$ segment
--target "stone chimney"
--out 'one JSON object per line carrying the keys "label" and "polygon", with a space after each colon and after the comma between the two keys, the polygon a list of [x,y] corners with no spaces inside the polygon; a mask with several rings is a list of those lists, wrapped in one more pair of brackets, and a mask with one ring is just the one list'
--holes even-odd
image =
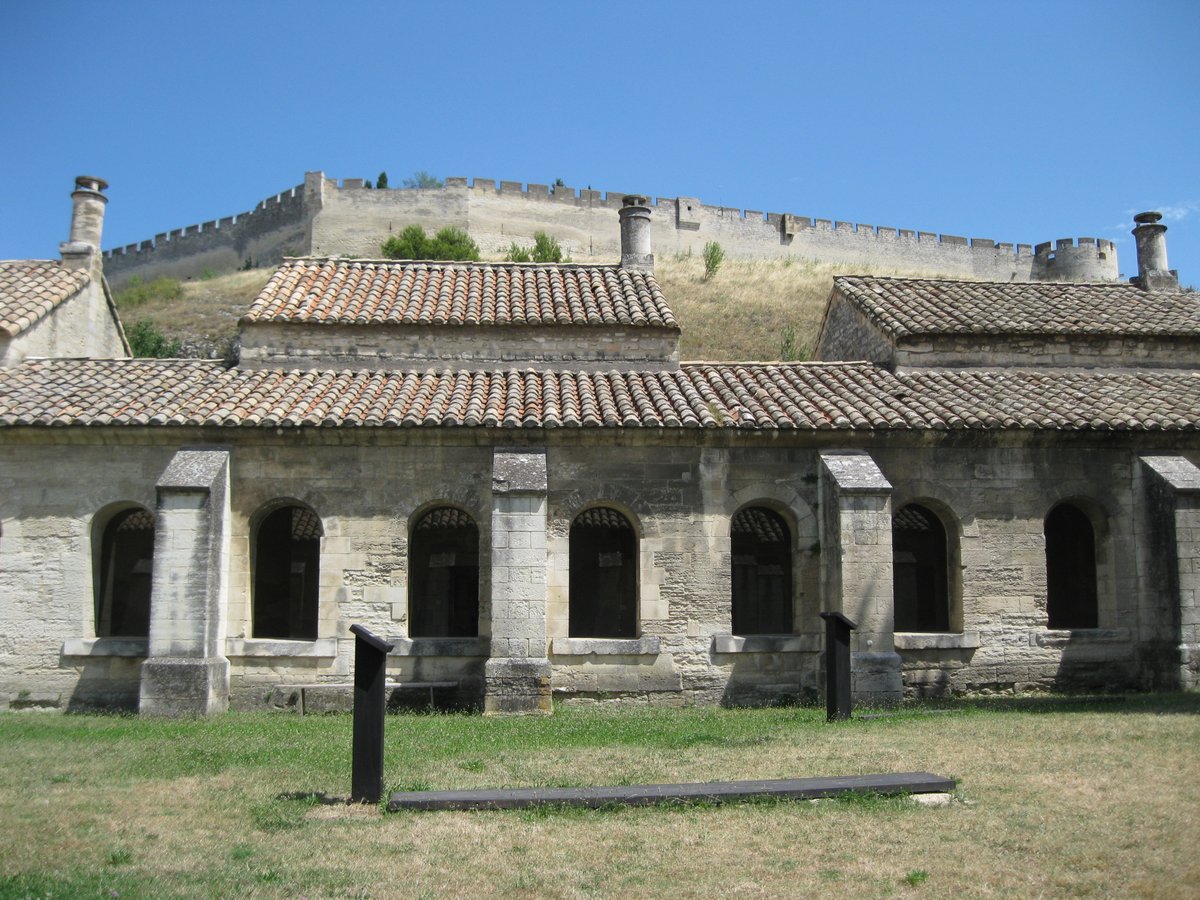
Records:
{"label": "stone chimney", "polygon": [[89,269],[100,260],[100,246],[104,215],[108,198],[102,193],[109,185],[102,179],[90,176],[80,176],[75,179],[76,189],[72,194],[73,210],[69,241],[60,244],[60,252],[66,267],[76,269]]}
{"label": "stone chimney", "polygon": [[647,197],[638,195],[626,195],[623,199],[623,205],[619,211],[621,239],[621,267],[632,271],[653,272],[654,260],[651,247],[650,220],[651,212]]}
{"label": "stone chimney", "polygon": [[1131,233],[1135,236],[1138,265],[1138,275],[1130,280],[1134,284],[1146,291],[1162,291],[1177,290],[1179,286],[1177,271],[1168,269],[1165,233],[1168,228],[1160,223],[1162,216],[1159,212],[1147,211],[1135,215],[1136,226]]}

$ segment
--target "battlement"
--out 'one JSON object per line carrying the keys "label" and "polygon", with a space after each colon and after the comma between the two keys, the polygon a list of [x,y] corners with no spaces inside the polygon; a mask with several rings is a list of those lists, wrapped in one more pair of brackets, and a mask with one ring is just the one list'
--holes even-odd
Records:
{"label": "battlement", "polygon": [[1116,265],[1116,249],[1112,241],[1090,237],[1081,237],[1077,239],[1065,238],[1036,245],[1034,249],[1035,258],[1033,268],[1034,280],[1057,281],[1079,281],[1098,280],[1092,274],[1098,270],[1107,271],[1110,262],[1113,269]]}
{"label": "battlement", "polygon": [[[575,259],[614,257],[620,253],[616,213],[629,193],[474,177],[449,177],[440,188],[367,188],[361,178],[334,179],[314,171],[307,173],[303,184],[264,200],[248,212],[163,233],[149,240],[104,252],[111,277],[124,278],[168,256],[179,264],[228,244],[235,267],[250,257],[258,266],[279,262],[281,245],[288,244],[288,255],[333,255],[376,256],[383,239],[414,222],[433,230],[450,224],[467,230],[485,253],[502,253],[513,240],[528,242],[539,229],[553,234]],[[708,241],[718,241],[729,257],[758,258],[796,257],[821,262],[999,280],[1112,281],[1119,277],[1113,242],[1084,237],[1034,245],[778,212],[705,204],[697,197],[658,197],[635,191],[649,198],[654,253],[699,253]],[[289,233],[278,241],[271,234],[281,229]],[[246,252],[256,243],[259,252]]]}

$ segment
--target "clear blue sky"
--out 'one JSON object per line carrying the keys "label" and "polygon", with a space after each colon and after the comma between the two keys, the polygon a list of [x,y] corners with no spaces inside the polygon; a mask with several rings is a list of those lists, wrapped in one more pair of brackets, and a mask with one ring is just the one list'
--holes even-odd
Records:
{"label": "clear blue sky", "polygon": [[1050,2],[653,2],[456,3],[98,2],[12,0],[5,12],[7,39],[0,63],[4,141],[0,258],[55,257],[69,226],[69,194],[75,174],[96,174],[110,181],[105,248],[141,240],[161,231],[240,212],[319,169],[331,177],[373,177],[386,169],[394,185],[414,171],[538,182],[665,196],[694,195],[709,203],[1028,243],[1085,235],[1116,240],[1123,273],[1137,271],[1130,230],[1133,212],[1157,207],[1167,215],[1169,259],[1185,283],[1200,284],[1200,1]]}

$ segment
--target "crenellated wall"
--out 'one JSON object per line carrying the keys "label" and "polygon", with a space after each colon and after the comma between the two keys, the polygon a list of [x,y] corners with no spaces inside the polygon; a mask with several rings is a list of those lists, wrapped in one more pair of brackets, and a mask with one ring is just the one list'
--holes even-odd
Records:
{"label": "crenellated wall", "polygon": [[274,266],[286,256],[306,255],[311,252],[311,225],[314,214],[320,207],[319,192],[315,197],[310,188],[310,178],[306,182],[261,201],[250,211],[157,234],[151,239],[104,251],[104,273],[112,284],[119,286],[135,275],[147,281],[163,275],[185,279],[198,277],[206,271],[224,273],[243,267],[248,258],[254,266]]}
{"label": "crenellated wall", "polygon": [[[378,257],[380,243],[409,224],[419,223],[431,231],[450,225],[466,229],[486,254],[501,254],[514,241],[528,244],[538,229],[552,234],[575,260],[615,259],[620,253],[617,213],[626,194],[479,178],[448,177],[443,188],[367,190],[360,179],[335,180],[310,171],[302,185],[263,201],[251,212],[177,230],[105,253],[108,277],[119,284],[133,275],[195,277],[205,270],[230,271],[250,259],[259,267],[276,263],[286,255],[339,255]],[[701,253],[706,242],[715,241],[733,258],[794,258],[847,265],[1002,281],[1046,280],[1113,281],[1119,277],[1117,255],[1112,242],[1088,237],[1029,245],[803,216],[707,205],[694,196],[652,199],[652,244],[656,255]]]}

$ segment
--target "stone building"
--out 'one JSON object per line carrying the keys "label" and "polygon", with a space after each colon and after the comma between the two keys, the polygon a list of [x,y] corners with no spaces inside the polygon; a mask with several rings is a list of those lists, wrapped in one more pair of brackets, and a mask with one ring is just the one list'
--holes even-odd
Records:
{"label": "stone building", "polygon": [[[630,196],[620,210],[620,264],[443,263],[306,258],[285,261],[242,320],[241,362],[32,357],[0,372],[0,698],[12,705],[123,706],[164,714],[330,703],[349,683],[354,622],[394,641],[388,679],[492,712],[548,711],[551,700],[761,704],[817,696],[822,686],[822,611],[840,611],[854,622],[853,687],[860,701],[895,702],[906,694],[1025,688],[1153,689],[1195,686],[1200,569],[1200,305],[1167,268],[1162,225],[1140,216],[1138,284],[1011,284],[874,278],[836,278],[820,340],[819,363],[691,363],[678,360],[679,325],[653,275],[648,204]],[[22,284],[0,294],[0,310],[24,301]]]}
{"label": "stone building", "polygon": [[27,357],[54,356],[128,357],[129,351],[103,272],[100,242],[106,198],[102,192],[108,185],[100,179],[80,176],[72,196],[74,207],[70,239],[60,246],[61,260],[0,260],[0,367],[16,365]]}

